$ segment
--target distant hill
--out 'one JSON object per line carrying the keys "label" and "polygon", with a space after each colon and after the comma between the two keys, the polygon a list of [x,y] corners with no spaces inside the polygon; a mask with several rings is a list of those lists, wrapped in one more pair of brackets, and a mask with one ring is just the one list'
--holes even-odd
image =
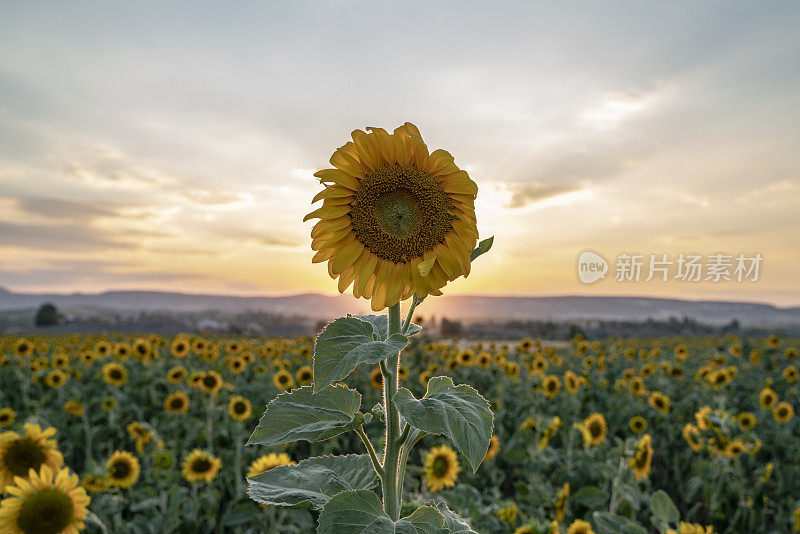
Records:
{"label": "distant hill", "polygon": [[[570,320],[619,320],[624,321],[665,320],[671,317],[690,318],[706,324],[724,324],[737,319],[742,325],[761,326],[800,326],[800,307],[784,308],[758,303],[715,301],[692,301],[672,299],[629,297],[573,296],[551,297],[444,296],[426,301],[420,308],[420,313],[459,319],[471,319]],[[45,302],[51,302],[64,312],[85,309],[104,309],[118,311],[200,312],[205,311],[233,312],[256,311],[325,319],[350,313],[370,313],[366,300],[357,300],[348,295],[332,296],[309,294],[280,297],[243,297],[146,291],[112,291],[95,294],[39,294],[17,293],[0,288],[0,311],[33,309]]]}

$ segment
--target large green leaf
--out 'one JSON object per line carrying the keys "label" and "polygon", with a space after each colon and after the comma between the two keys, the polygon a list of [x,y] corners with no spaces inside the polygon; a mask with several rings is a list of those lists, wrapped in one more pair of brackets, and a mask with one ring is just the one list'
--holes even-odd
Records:
{"label": "large green leaf", "polygon": [[379,333],[371,322],[350,316],[338,319],[326,326],[316,339],[313,352],[314,391],[320,391],[330,385],[345,378],[361,363],[376,364],[398,353],[408,344],[408,338],[401,334],[394,334],[385,340],[379,340]]}
{"label": "large green leaf", "polygon": [[662,490],[656,490],[651,496],[651,502],[650,509],[657,518],[667,523],[674,523],[680,520],[680,513],[670,497]]}
{"label": "large green leaf", "polygon": [[623,516],[613,515],[606,512],[594,512],[592,515],[592,521],[598,534],[647,534],[647,529],[627,518]]}
{"label": "large green leaf", "polygon": [[491,248],[493,243],[494,235],[489,238],[485,239],[481,241],[478,245],[472,252],[470,256],[470,261],[474,261],[478,257],[483,254],[487,253]]}
{"label": "large green leaf", "polygon": [[331,498],[321,511],[318,523],[317,534],[448,534],[449,530],[444,527],[444,518],[435,508],[428,506],[421,507],[410,515],[395,522],[384,512],[381,501],[374,492],[367,490],[343,491]]}
{"label": "large green leaf", "polygon": [[250,485],[247,491],[251,498],[263,504],[286,506],[292,506],[307,503],[316,509],[320,509],[335,495],[343,491],[356,490],[365,490],[375,487],[379,480],[369,457],[365,455],[348,455],[346,456],[325,456],[306,459],[295,465],[277,467],[248,479]]}
{"label": "large green leaf", "polygon": [[311,386],[305,386],[279,395],[268,404],[262,418],[246,444],[274,445],[299,440],[314,442],[328,439],[361,425],[364,421],[364,415],[358,411],[361,405],[361,394],[342,385],[337,385],[314,394]]}
{"label": "large green leaf", "polygon": [[457,514],[450,510],[445,502],[441,501],[436,503],[435,506],[444,518],[444,526],[452,534],[479,534],[471,528],[467,522]]}
{"label": "large green leaf", "polygon": [[455,386],[451,378],[440,376],[429,380],[427,393],[423,399],[417,400],[410,391],[404,388],[399,389],[394,398],[396,406],[407,422],[417,429],[433,434],[442,434],[450,438],[454,444],[465,456],[474,472],[482,461],[488,449],[493,427],[493,415],[486,400],[472,386],[464,385]]}
{"label": "large green leaf", "polygon": [[[387,315],[353,315],[353,317],[369,322],[373,327],[374,332],[377,336],[379,341],[385,341],[388,336],[388,319]],[[405,335],[410,336],[417,334],[422,330],[422,327],[414,323],[411,323]]]}

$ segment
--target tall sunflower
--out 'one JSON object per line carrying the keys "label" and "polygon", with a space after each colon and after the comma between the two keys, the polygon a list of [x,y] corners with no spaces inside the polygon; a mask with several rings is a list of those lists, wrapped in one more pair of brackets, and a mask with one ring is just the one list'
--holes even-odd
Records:
{"label": "tall sunflower", "polygon": [[367,128],[369,133],[359,130],[352,131],[352,141],[336,150],[330,160],[334,168],[315,173],[325,187],[312,201],[324,200],[322,207],[306,215],[304,220],[319,219],[311,232],[314,263],[327,261],[330,277],[339,279],[338,288],[343,294],[352,284],[354,296],[370,299],[372,310],[377,311],[415,295],[421,298],[429,294],[438,295],[447,283],[470,273],[470,255],[476,244],[478,235],[474,205],[478,187],[465,172],[457,167],[452,156],[442,149],[429,152],[416,126],[407,122],[391,134],[380,128]]}
{"label": "tall sunflower", "polygon": [[116,386],[122,386],[127,380],[127,372],[124,366],[115,362],[109,362],[104,365],[102,369],[103,379],[106,383]]}
{"label": "tall sunflower", "polygon": [[461,470],[455,451],[446,445],[442,445],[433,449],[425,455],[424,466],[424,474],[427,485],[431,492],[436,492],[441,490],[445,487],[454,487],[458,474]]}
{"label": "tall sunflower", "polygon": [[115,451],[109,459],[106,464],[108,471],[108,479],[109,485],[124,488],[128,488],[137,482],[140,474],[140,465],[138,459],[129,452],[125,451]]}
{"label": "tall sunflower", "polygon": [[42,430],[39,425],[26,423],[24,427],[25,432],[23,436],[11,431],[0,434],[0,493],[6,485],[12,484],[14,477],[26,477],[31,469],[38,471],[44,464],[56,472],[63,464],[63,456],[56,448],[56,441],[52,438],[57,431],[52,427]]}
{"label": "tall sunflower", "polygon": [[13,485],[5,487],[10,496],[0,501],[0,531],[9,534],[55,534],[59,533],[76,534],[84,528],[84,522],[88,513],[87,509],[90,499],[84,489],[78,485],[78,475],[71,475],[67,469],[62,469],[55,472],[43,464],[38,472],[31,470],[27,479],[16,477]]}
{"label": "tall sunflower", "polygon": [[602,414],[594,412],[583,421],[583,422],[579,424],[579,428],[583,436],[585,446],[595,446],[599,445],[605,441],[608,429],[605,418]]}
{"label": "tall sunflower", "polygon": [[207,454],[198,449],[194,449],[184,460],[182,464],[182,474],[187,481],[192,482],[202,481],[211,482],[217,475],[221,467],[220,459]]}
{"label": "tall sunflower", "polygon": [[651,436],[648,434],[644,434],[637,447],[637,449],[633,457],[629,459],[629,464],[633,471],[634,475],[637,480],[647,478],[650,473],[654,451],[651,442]]}
{"label": "tall sunflower", "polygon": [[0,409],[0,427],[5,427],[10,426],[14,422],[16,415],[13,409],[7,407]]}
{"label": "tall sunflower", "polygon": [[230,398],[228,406],[228,411],[231,418],[238,421],[243,421],[249,418],[252,413],[252,406],[249,400],[241,396],[237,395]]}

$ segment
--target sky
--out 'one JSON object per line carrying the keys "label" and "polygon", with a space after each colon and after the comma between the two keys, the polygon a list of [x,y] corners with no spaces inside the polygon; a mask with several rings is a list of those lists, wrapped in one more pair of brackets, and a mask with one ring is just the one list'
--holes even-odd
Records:
{"label": "sky", "polygon": [[[311,265],[310,222],[301,223],[319,186],[313,177],[354,129],[375,125],[390,130],[409,120],[417,125],[430,148],[446,148],[480,186],[476,206],[481,237],[496,236],[493,251],[477,260],[471,275],[447,286],[446,294],[532,295],[624,295],[754,301],[800,306],[800,67],[800,4],[725,0],[704,2],[198,2],[0,2],[0,286],[20,292],[97,292],[110,289],[139,289],[246,295],[279,295],[337,291],[323,264]],[[735,255],[762,256],[757,281],[686,281],[675,278],[646,280],[647,262],[639,282],[613,279],[621,254],[678,258],[680,254]],[[577,259],[582,250],[595,251],[610,264],[607,277],[589,285],[578,280]]]}

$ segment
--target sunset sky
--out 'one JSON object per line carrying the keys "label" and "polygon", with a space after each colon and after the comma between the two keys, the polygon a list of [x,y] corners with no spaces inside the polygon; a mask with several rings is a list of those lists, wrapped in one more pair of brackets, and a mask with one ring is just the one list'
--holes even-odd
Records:
{"label": "sunset sky", "polygon": [[[673,2],[34,2],[0,4],[0,285],[15,291],[95,292],[110,289],[144,289],[248,295],[336,292],[323,264],[311,265],[310,223],[301,222],[319,185],[312,176],[355,129],[373,125],[391,130],[406,121],[416,123],[430,148],[446,148],[479,185],[477,212],[481,235],[496,235],[494,251],[477,261],[471,276],[447,286],[447,294],[540,295],[634,295],[757,301],[800,306],[800,2],[762,3],[747,1]],[[580,282],[575,271],[578,254],[589,248],[613,262],[619,254],[760,254],[764,258],[758,282],[615,282],[612,276],[589,286]]]}

